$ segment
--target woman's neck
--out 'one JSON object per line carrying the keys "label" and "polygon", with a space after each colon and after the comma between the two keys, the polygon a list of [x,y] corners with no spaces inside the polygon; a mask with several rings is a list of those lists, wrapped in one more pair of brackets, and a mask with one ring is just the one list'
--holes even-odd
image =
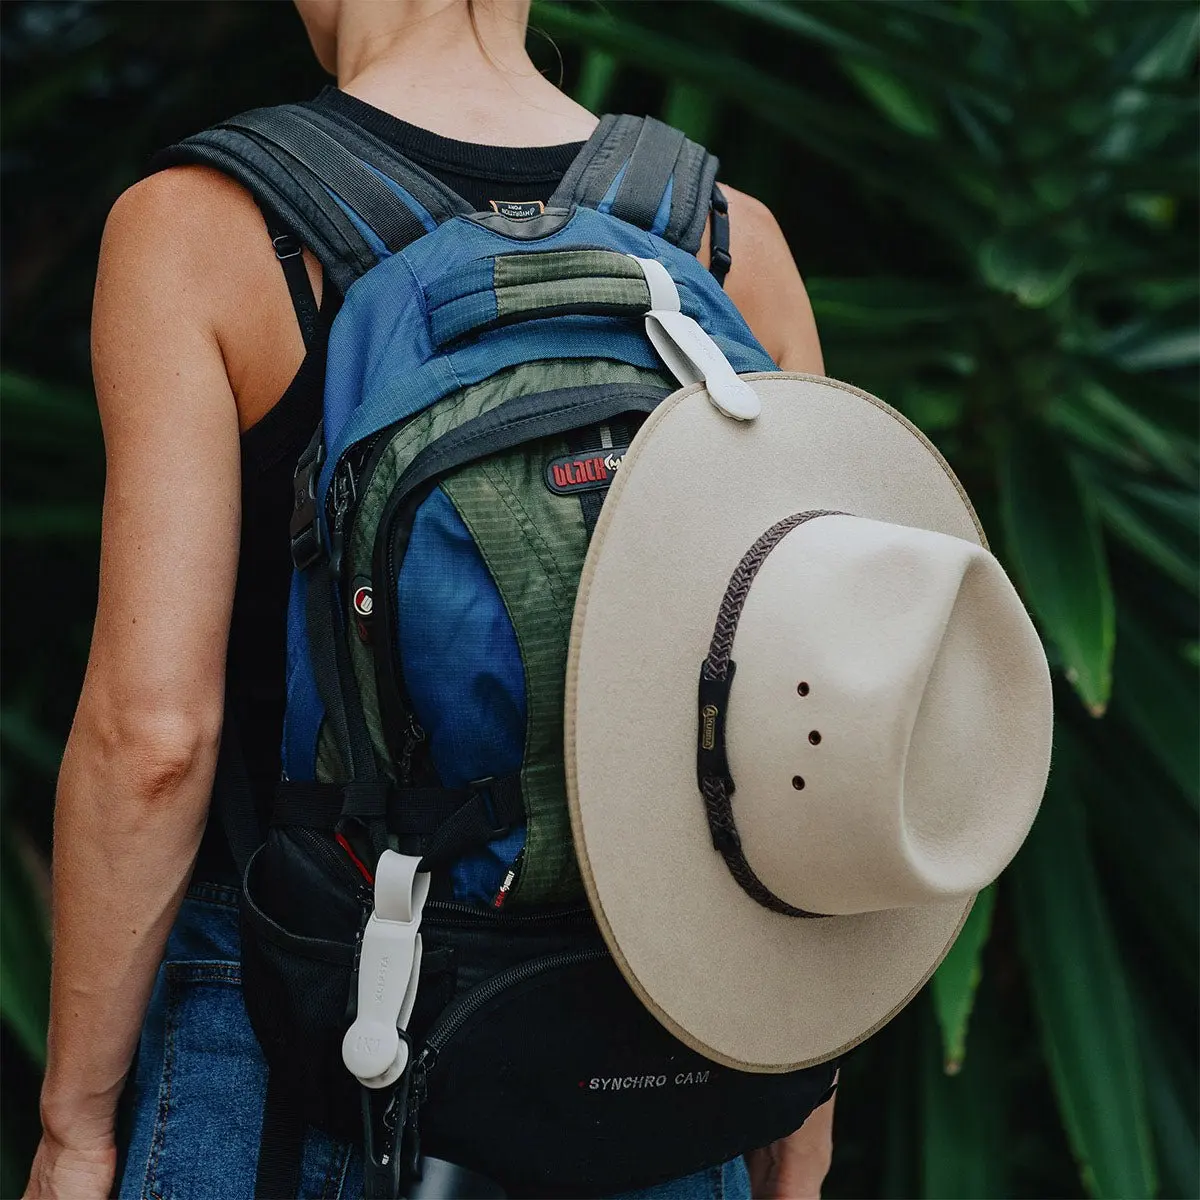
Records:
{"label": "woman's neck", "polygon": [[337,75],[339,88],[376,107],[448,138],[497,145],[544,145],[585,139],[594,127],[595,117],[563,94],[539,73],[525,50],[527,0],[483,0],[474,5],[474,24],[466,0],[412,0],[407,4],[343,3],[337,32]]}

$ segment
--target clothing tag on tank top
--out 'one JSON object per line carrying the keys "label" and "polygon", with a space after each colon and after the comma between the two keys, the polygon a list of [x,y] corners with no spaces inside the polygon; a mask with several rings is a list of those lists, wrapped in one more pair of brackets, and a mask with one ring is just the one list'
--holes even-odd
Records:
{"label": "clothing tag on tank top", "polygon": [[489,200],[492,209],[501,216],[511,220],[528,220],[533,219],[543,214],[545,209],[545,203],[539,200],[527,201],[505,201]]}

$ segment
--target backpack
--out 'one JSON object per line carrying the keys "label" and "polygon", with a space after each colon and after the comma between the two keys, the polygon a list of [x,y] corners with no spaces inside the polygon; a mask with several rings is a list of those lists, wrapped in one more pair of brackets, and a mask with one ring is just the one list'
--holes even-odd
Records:
{"label": "backpack", "polygon": [[[738,1072],[705,1059],[650,1016],[615,967],[583,895],[569,827],[563,760],[564,673],[575,594],[587,546],[610,480],[644,417],[676,387],[704,378],[719,405],[742,402],[736,373],[776,369],[720,286],[729,263],[727,209],[715,181],[717,160],[681,133],[653,119],[604,116],[548,204],[496,202],[483,214],[365,129],[309,103],[249,111],[159,153],[151,169],[194,162],[219,168],[246,186],[264,210],[307,341],[316,341],[318,318],[299,257],[302,243],[321,260],[334,317],[328,336],[323,419],[295,469],[282,778],[270,814],[258,814],[228,725],[213,796],[241,875],[244,1002],[270,1068],[255,1194],[295,1196],[305,1124],[363,1144],[367,1196],[433,1195],[448,1162],[472,1172],[465,1195],[606,1195],[687,1175],[793,1132],[831,1091],[836,1062],[776,1076]],[[712,273],[692,257],[711,220]]]}

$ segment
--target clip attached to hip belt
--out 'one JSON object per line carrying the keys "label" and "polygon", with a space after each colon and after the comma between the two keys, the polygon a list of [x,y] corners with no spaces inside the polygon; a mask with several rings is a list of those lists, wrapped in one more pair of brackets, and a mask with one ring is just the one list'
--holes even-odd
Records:
{"label": "clip attached to hip belt", "polygon": [[375,873],[375,906],[364,930],[358,968],[356,1018],[344,1036],[341,1055],[347,1068],[365,1087],[377,1089],[390,1086],[398,1080],[408,1064],[409,1046],[399,1031],[406,1028],[416,999],[422,948],[419,927],[430,884],[430,874],[418,871],[421,859],[387,850],[380,856]]}

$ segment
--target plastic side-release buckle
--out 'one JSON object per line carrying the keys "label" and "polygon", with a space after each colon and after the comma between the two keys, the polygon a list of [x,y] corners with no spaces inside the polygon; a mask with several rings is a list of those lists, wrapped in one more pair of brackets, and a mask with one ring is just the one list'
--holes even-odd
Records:
{"label": "plastic side-release buckle", "polygon": [[637,258],[649,286],[651,307],[644,318],[647,336],[670,371],[683,386],[703,381],[714,406],[725,415],[740,421],[754,420],[761,412],[761,403],[757,394],[735,371],[711,336],[692,318],[682,313],[677,287],[666,268],[658,260]]}
{"label": "plastic side-release buckle", "polygon": [[312,565],[320,557],[323,548],[317,500],[317,483],[324,461],[324,452],[319,430],[298,461],[293,477],[293,509],[289,524],[289,530],[293,563],[297,569],[303,571]]}
{"label": "plastic side-release buckle", "polygon": [[409,1043],[398,1031],[406,1028],[415,1002],[422,951],[419,927],[430,884],[430,873],[417,871],[422,859],[387,850],[380,856],[375,873],[375,906],[364,931],[359,959],[356,1019],[344,1036],[342,1050],[344,1065],[365,1087],[377,1089],[390,1086],[402,1076],[409,1058]]}

